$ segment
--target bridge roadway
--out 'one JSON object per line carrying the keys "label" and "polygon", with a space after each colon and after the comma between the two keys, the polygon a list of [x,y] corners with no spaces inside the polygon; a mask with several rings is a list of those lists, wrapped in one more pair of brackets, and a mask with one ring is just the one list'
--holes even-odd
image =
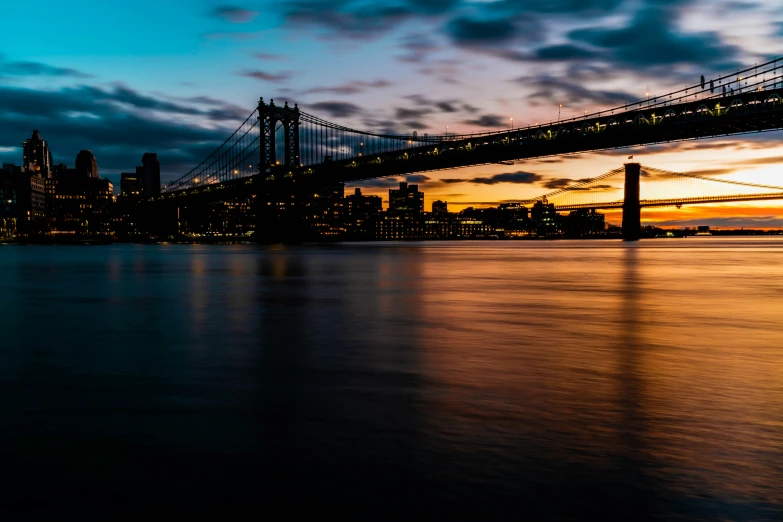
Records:
{"label": "bridge roadway", "polygon": [[[717,196],[702,197],[680,198],[649,200],[639,200],[639,207],[658,207],[716,203],[753,201],[768,200],[783,200],[783,192],[776,193]],[[555,205],[556,211],[563,212],[584,209],[606,210],[613,209],[623,209],[624,201],[615,201],[613,202],[564,205]]]}
{"label": "bridge roadway", "polygon": [[479,134],[402,150],[338,161],[330,161],[307,167],[290,168],[283,166],[271,168],[269,172],[219,183],[206,183],[192,188],[164,193],[160,199],[169,200],[198,194],[209,199],[225,199],[257,193],[262,182],[293,178],[321,185],[439,170],[653,144],[783,129],[783,88],[737,93],[730,96],[715,95],[706,99],[648,107],[637,104],[627,111],[612,110],[583,118],[500,132]]}

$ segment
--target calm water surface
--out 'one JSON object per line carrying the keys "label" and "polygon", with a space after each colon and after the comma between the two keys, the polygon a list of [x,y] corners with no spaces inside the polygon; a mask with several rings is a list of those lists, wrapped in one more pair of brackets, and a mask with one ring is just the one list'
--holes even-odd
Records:
{"label": "calm water surface", "polygon": [[138,513],[232,511],[289,519],[304,512],[320,518],[339,512],[374,519],[570,520],[583,519],[783,520],[783,239],[691,238],[625,244],[613,241],[368,244],[269,249],[253,246],[148,246],[42,247],[0,245],[0,451],[5,487],[0,490],[2,512],[61,513],[72,510]]}

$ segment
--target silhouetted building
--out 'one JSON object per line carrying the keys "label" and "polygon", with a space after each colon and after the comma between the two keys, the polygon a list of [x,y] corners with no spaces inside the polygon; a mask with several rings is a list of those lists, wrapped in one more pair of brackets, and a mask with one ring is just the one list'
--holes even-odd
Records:
{"label": "silhouetted building", "polygon": [[437,200],[432,203],[432,213],[434,214],[443,215],[448,213],[448,205],[446,201]]}
{"label": "silhouetted building", "polygon": [[382,199],[378,196],[371,196],[363,195],[360,188],[355,188],[354,194],[345,196],[345,220],[346,232],[349,238],[354,239],[370,239],[374,236],[375,230],[375,224],[382,212]]}
{"label": "silhouetted building", "polygon": [[98,164],[96,158],[90,150],[81,150],[78,154],[75,161],[75,170],[81,174],[91,178],[99,178]]}
{"label": "silhouetted building", "polygon": [[26,140],[23,145],[23,168],[44,178],[50,177],[52,164],[52,156],[46,141],[41,138],[38,130],[34,130],[32,137]]}
{"label": "silhouetted building", "polygon": [[582,237],[594,235],[603,235],[605,231],[606,227],[604,214],[599,213],[594,209],[580,209],[571,212],[567,217],[561,219],[563,232],[568,236],[573,237]]}
{"label": "silhouetted building", "polygon": [[8,238],[18,236],[27,237],[44,234],[46,230],[46,181],[39,172],[9,164],[3,164],[0,174],[0,237]]}
{"label": "silhouetted building", "polygon": [[490,222],[494,225],[500,237],[521,237],[529,235],[533,228],[532,223],[528,216],[528,209],[519,203],[504,203],[499,205],[496,215]]}
{"label": "silhouetted building", "polygon": [[70,169],[63,163],[52,166],[51,171],[51,178],[59,178],[68,175],[69,170],[73,172],[73,169]]}
{"label": "silhouetted building", "polygon": [[549,204],[545,197],[542,201],[537,201],[531,209],[531,218],[535,225],[539,235],[549,235],[556,234],[558,230],[558,224],[559,216],[556,211],[554,204]]}
{"label": "silhouetted building", "polygon": [[425,238],[424,214],[424,194],[418,190],[418,185],[409,185],[405,182],[400,182],[399,189],[389,189],[389,210],[376,221],[376,238],[382,240],[421,240]]}
{"label": "silhouetted building", "polygon": [[142,193],[144,197],[156,197],[160,195],[161,191],[161,183],[160,164],[156,153],[144,153],[142,159],[142,166],[136,168],[136,173],[141,182],[143,188]]}
{"label": "silhouetted building", "polygon": [[121,173],[120,192],[121,196],[127,198],[139,199],[141,197],[143,190],[143,184],[140,176],[136,173]]}
{"label": "silhouetted building", "polygon": [[396,215],[413,216],[421,216],[424,210],[424,194],[418,190],[418,185],[409,185],[405,182],[400,182],[399,189],[389,189],[389,212]]}
{"label": "silhouetted building", "polygon": [[112,223],[113,185],[109,180],[85,176],[83,170],[77,169],[69,170],[67,174],[56,179],[52,180],[54,198],[49,219],[50,233],[57,235],[61,234],[83,236],[107,236],[111,234]]}
{"label": "silhouetted building", "polygon": [[381,240],[422,240],[426,238],[424,220],[420,217],[402,215],[385,212],[376,222],[376,239]]}
{"label": "silhouetted building", "polygon": [[341,183],[321,189],[310,197],[306,204],[306,215],[308,234],[312,239],[319,240],[340,239],[345,234],[344,195],[344,185]]}
{"label": "silhouetted building", "polygon": [[425,239],[432,240],[482,239],[493,238],[497,237],[493,226],[476,216],[480,215],[484,209],[478,209],[469,208],[459,214],[444,212],[429,214],[424,222]]}

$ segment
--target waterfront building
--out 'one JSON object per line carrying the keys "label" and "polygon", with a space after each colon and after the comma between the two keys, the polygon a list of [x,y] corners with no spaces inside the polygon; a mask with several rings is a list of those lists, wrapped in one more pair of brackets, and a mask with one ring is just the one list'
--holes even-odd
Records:
{"label": "waterfront building", "polygon": [[446,201],[437,200],[432,203],[432,214],[437,215],[444,215],[448,214],[448,205]]}
{"label": "waterfront building", "polygon": [[340,183],[321,189],[312,195],[306,203],[305,208],[308,235],[315,240],[330,240],[341,239],[346,233],[345,219],[344,194],[344,185]]}
{"label": "waterfront building", "polygon": [[49,219],[50,233],[54,235],[99,236],[111,236],[112,223],[113,185],[109,180],[84,176],[84,170],[78,169],[69,169],[67,174],[51,181],[53,197]]}
{"label": "waterfront building", "polygon": [[375,224],[382,212],[382,199],[378,196],[373,196],[363,195],[360,188],[355,188],[354,194],[349,195],[344,197],[345,211],[345,222],[346,234],[349,239],[372,239],[375,232]]}
{"label": "waterfront building", "polygon": [[570,212],[567,217],[561,218],[563,231],[567,236],[574,237],[582,237],[598,235],[603,235],[606,229],[605,216],[594,209],[581,209]]}
{"label": "waterfront building", "polygon": [[51,174],[51,168],[53,164],[51,152],[46,141],[41,138],[38,130],[33,130],[32,137],[26,140],[23,144],[23,168],[44,178],[49,178]]}
{"label": "waterfront building", "polygon": [[539,235],[553,235],[557,233],[559,228],[559,216],[556,211],[554,204],[549,203],[545,197],[542,201],[537,201],[533,206],[531,210],[531,218],[536,227],[537,231]]}
{"label": "waterfront building", "polygon": [[39,170],[32,170],[10,164],[3,164],[0,174],[0,237],[6,238],[17,237],[30,237],[43,234],[46,230],[46,181]]}
{"label": "waterfront building", "polygon": [[424,221],[421,217],[408,216],[385,212],[379,218],[376,222],[376,230],[375,238],[378,240],[421,240],[426,239]]}
{"label": "waterfront building", "polygon": [[389,212],[395,215],[402,216],[421,216],[424,211],[424,193],[418,190],[418,185],[409,185],[405,182],[400,182],[399,189],[389,189]]}

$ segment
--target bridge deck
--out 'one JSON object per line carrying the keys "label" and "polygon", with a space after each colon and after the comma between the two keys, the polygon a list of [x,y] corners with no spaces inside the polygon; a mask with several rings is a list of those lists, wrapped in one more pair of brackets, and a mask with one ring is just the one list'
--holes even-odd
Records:
{"label": "bridge deck", "polygon": [[[640,200],[641,207],[653,207],[676,206],[699,204],[751,201],[772,200],[783,200],[783,192],[778,193],[734,195],[707,197],[678,198],[651,200]],[[556,206],[556,211],[570,211],[584,209],[606,210],[613,209],[623,209],[623,201],[613,201],[615,202],[578,204]]]}

